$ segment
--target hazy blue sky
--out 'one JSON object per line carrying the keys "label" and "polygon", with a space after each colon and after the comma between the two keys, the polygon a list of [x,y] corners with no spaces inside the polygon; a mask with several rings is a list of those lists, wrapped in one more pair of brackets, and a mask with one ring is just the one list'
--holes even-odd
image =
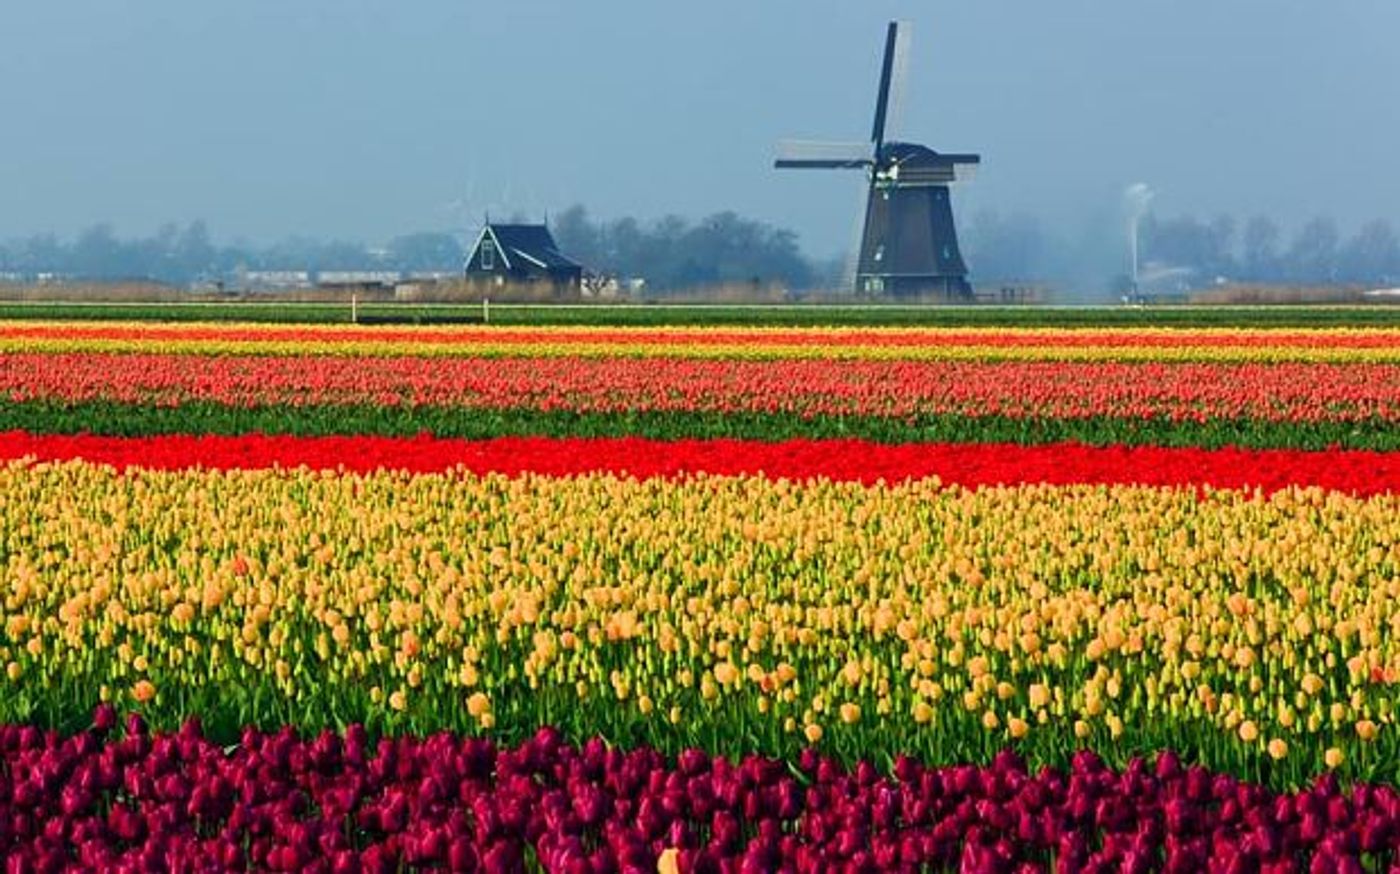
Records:
{"label": "hazy blue sky", "polygon": [[902,134],[940,150],[982,152],[981,172],[954,198],[963,217],[979,209],[1028,212],[1070,226],[1117,212],[1123,186],[1142,179],[1157,189],[1161,214],[1270,213],[1288,228],[1315,214],[1333,215],[1346,231],[1369,217],[1400,217],[1400,3],[1395,0],[946,0],[915,3],[706,0],[702,3],[431,0],[13,0],[0,13],[0,237],[50,230],[66,235],[103,220],[124,234],[147,234],[163,221],[206,218],[216,237],[262,241],[293,234],[377,241],[413,229],[459,229],[484,211],[541,213],[582,201],[598,216],[699,216],[726,208],[795,229],[813,254],[833,254],[850,240],[860,174],[771,170],[774,141],[787,135],[856,139],[868,133],[884,25],[893,16],[914,22]]}

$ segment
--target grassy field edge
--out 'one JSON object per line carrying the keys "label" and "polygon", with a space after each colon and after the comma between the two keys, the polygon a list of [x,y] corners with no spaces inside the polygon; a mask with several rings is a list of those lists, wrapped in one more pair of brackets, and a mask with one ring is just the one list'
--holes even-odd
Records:
{"label": "grassy field edge", "polygon": [[[1400,306],[1385,305],[1135,306],[963,306],[883,304],[674,304],[650,302],[617,304],[489,304],[489,323],[505,325],[641,325],[894,326],[1201,327],[1375,327],[1400,325]],[[270,300],[266,301],[196,301],[169,303],[56,301],[0,302],[0,319],[30,319],[94,321],[226,321],[351,323],[351,303],[304,303]],[[353,316],[363,324],[423,324],[482,323],[488,316],[481,303],[358,303]]]}
{"label": "grassy field edge", "polygon": [[875,416],[801,418],[789,414],[702,412],[579,413],[567,411],[356,405],[234,407],[204,401],[157,407],[101,401],[67,404],[33,401],[0,403],[0,429],[35,433],[139,436],[176,433],[233,435],[251,432],[308,436],[339,435],[413,436],[420,434],[471,440],[507,436],[590,437],[636,436],[662,440],[727,438],[772,441],[792,439],[861,439],[885,443],[1007,443],[1034,444],[1076,442],[1091,445],[1145,445],[1177,447],[1324,450],[1337,448],[1382,451],[1400,451],[1400,429],[1391,423],[1283,422],[1244,419],[1192,422],[1157,419],[1027,419],[941,415],[905,419]]}

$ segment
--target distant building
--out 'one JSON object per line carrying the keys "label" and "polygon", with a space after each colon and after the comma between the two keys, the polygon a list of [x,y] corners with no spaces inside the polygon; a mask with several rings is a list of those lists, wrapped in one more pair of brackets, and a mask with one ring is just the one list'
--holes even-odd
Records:
{"label": "distant building", "polygon": [[401,281],[408,282],[433,283],[440,283],[452,281],[458,278],[458,273],[449,271],[409,271],[401,276]]}
{"label": "distant building", "polygon": [[316,288],[343,291],[365,291],[392,290],[402,280],[402,274],[396,271],[351,270],[323,270],[316,273]]}
{"label": "distant building", "polygon": [[545,224],[495,224],[487,223],[467,256],[464,273],[468,281],[484,281],[500,285],[511,284],[548,283],[559,289],[578,289],[583,276],[583,267],[558,251],[554,238]]}
{"label": "distant building", "polygon": [[236,286],[253,291],[281,291],[310,288],[313,284],[310,272],[291,270],[239,270]]}

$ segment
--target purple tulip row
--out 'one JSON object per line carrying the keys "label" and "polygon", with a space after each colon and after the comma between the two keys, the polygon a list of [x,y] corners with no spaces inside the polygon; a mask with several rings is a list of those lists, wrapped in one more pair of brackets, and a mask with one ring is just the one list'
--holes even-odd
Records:
{"label": "purple tulip row", "polygon": [[0,851],[10,872],[73,870],[127,871],[239,869],[344,872],[428,869],[498,872],[539,870],[587,874],[668,870],[704,872],[928,870],[1001,871],[1327,871],[1400,870],[1400,793],[1392,786],[1359,785],[1344,791],[1328,776],[1301,793],[1284,795],[1182,763],[1170,752],[1115,772],[1090,753],[1077,753],[1069,770],[1028,773],[1017,756],[1003,752],[990,767],[929,768],[903,758],[889,775],[864,762],[849,770],[810,751],[793,763],[753,756],[737,764],[691,750],[670,761],[653,750],[613,750],[595,739],[576,749],[548,728],[514,749],[498,749],[489,741],[451,736],[369,740],[361,727],[300,740],[290,728],[271,734],[248,729],[230,751],[205,738],[195,720],[173,734],[153,734],[133,715],[120,733],[112,709],[99,710],[92,730],[66,737],[27,726],[0,726]]}

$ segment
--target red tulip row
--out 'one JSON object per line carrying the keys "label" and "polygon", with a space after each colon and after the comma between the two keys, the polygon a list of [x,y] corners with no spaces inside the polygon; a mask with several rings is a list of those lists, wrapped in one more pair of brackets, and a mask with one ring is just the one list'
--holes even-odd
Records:
{"label": "red tulip row", "polygon": [[486,344],[551,345],[667,345],[697,347],[870,347],[874,348],[985,347],[990,349],[1035,347],[1088,348],[1339,349],[1393,349],[1400,340],[1400,333],[1382,329],[1315,330],[1259,329],[1018,329],[878,328],[792,329],[706,327],[702,328],[510,327],[441,327],[437,328],[253,325],[155,323],[139,324],[11,323],[0,325],[0,339],[228,342],[361,344],[366,342],[465,346]]}
{"label": "red tulip row", "polygon": [[505,437],[479,441],[428,437],[237,435],[162,435],[132,438],[89,435],[48,435],[14,431],[0,433],[0,460],[64,461],[79,458],[116,467],[254,469],[276,466],[366,471],[387,468],[429,473],[459,468],[476,473],[567,475],[603,471],[648,478],[703,473],[725,476],[762,473],[772,478],[807,479],[816,477],[869,484],[936,477],[945,482],[971,487],[1002,484],[1134,484],[1150,486],[1198,485],[1224,489],[1257,488],[1270,492],[1292,486],[1313,486],[1365,495],[1400,491],[1400,453],[1334,450],[1329,452],[1120,446],[977,444],[885,444],[854,440],[795,440],[775,442],[720,439],[663,441],[638,438],[577,438]]}
{"label": "red tulip row", "polygon": [[798,416],[863,415],[902,417],[939,414],[1072,419],[1106,417],[1194,422],[1216,419],[1248,419],[1281,422],[1400,422],[1400,368],[1383,364],[1276,363],[969,362],[693,359],[663,358],[477,358],[111,354],[74,352],[0,354],[0,400],[73,402],[103,400],[134,404],[177,405],[195,400],[237,406],[359,404],[616,413],[634,411],[791,413]]}
{"label": "red tulip row", "polygon": [[1400,863],[1400,794],[1394,787],[1358,785],[1344,792],[1330,776],[1297,794],[1282,794],[1183,764],[1169,751],[1115,773],[1090,752],[1077,753],[1068,772],[1046,769],[1031,775],[1016,756],[1005,751],[988,767],[929,768],[902,758],[887,775],[863,761],[851,770],[809,751],[792,763],[751,756],[736,764],[691,749],[672,763],[650,749],[619,750],[594,739],[577,748],[547,727],[513,750],[448,734],[371,741],[360,727],[301,740],[288,728],[269,735],[248,728],[229,751],[206,739],[194,720],[174,734],[151,734],[135,715],[118,738],[115,711],[100,708],[92,730],[65,737],[28,726],[0,727],[0,850],[10,871],[102,870],[111,871],[243,869],[337,872],[392,871],[407,866],[493,872],[522,872],[530,857],[547,872],[617,872],[916,871],[930,866],[974,872],[1085,871],[1318,871],[1347,874]]}

